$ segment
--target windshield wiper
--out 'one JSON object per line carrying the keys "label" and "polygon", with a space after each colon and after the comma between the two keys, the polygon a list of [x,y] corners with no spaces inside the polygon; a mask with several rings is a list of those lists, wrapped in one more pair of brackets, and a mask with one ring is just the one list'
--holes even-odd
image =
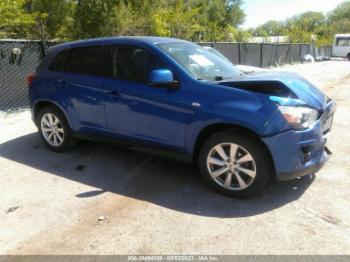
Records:
{"label": "windshield wiper", "polygon": [[224,80],[224,77],[220,76],[215,76],[214,80],[215,78],[215,81],[220,81]]}
{"label": "windshield wiper", "polygon": [[196,79],[199,80],[208,80],[221,81],[225,79],[224,77],[220,76],[216,76],[214,77],[201,77]]}

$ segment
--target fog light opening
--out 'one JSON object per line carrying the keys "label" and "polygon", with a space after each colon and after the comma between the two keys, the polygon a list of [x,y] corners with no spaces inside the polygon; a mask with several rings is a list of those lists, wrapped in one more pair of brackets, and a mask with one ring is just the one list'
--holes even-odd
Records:
{"label": "fog light opening", "polygon": [[310,161],[311,159],[311,154],[312,146],[305,146],[301,147],[301,150],[303,154],[303,162],[306,163]]}

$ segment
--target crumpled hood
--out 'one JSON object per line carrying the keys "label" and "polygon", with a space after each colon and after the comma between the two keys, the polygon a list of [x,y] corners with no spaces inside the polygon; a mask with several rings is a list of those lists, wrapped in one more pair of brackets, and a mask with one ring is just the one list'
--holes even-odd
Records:
{"label": "crumpled hood", "polygon": [[[301,76],[295,73],[291,72],[267,71],[263,72],[258,72],[253,74],[249,74],[243,75],[235,79],[230,81],[228,80],[220,82],[219,84],[240,88],[241,86],[245,87],[241,89],[244,89],[259,92],[260,85],[266,87],[269,85],[279,85],[279,87],[282,91],[280,92],[281,96],[285,95],[287,90],[294,94],[294,98],[296,98],[300,100],[309,106],[318,109],[322,109],[322,108],[326,102],[327,98],[321,91],[307,80]],[[246,88],[248,82],[251,88]],[[261,90],[265,93],[269,93],[265,90]],[[270,94],[276,96],[276,92]],[[283,91],[282,93],[283,89],[288,89]],[[278,97],[278,91],[277,94]]]}

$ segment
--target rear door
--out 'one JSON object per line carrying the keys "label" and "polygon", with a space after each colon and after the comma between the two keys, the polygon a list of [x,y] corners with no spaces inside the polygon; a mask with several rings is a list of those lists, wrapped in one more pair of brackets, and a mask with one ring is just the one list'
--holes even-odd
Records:
{"label": "rear door", "polygon": [[78,131],[87,133],[105,129],[104,96],[103,81],[103,77],[100,76],[101,64],[101,56],[102,46],[97,45],[95,46],[85,46],[73,48],[66,54],[67,56],[65,60],[64,68],[59,72],[55,72],[55,85],[58,90],[55,94],[59,97],[55,99],[61,102],[68,113],[71,122],[72,128]]}
{"label": "rear door", "polygon": [[132,111],[132,107],[135,102],[132,93],[132,85],[127,76],[129,73],[130,63],[131,63],[129,51],[122,49],[118,49],[118,46],[111,45],[104,48],[104,71],[108,77],[104,79],[105,97],[106,127],[109,133],[117,138],[132,140],[134,136],[135,124],[134,115]]}

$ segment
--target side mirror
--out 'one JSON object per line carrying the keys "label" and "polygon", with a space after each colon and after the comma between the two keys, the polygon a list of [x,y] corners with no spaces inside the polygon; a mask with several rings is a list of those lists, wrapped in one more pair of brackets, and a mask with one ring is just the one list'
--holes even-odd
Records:
{"label": "side mirror", "polygon": [[149,82],[150,86],[157,87],[179,88],[179,82],[174,80],[174,79],[173,75],[171,71],[167,69],[157,69],[152,71],[151,70],[149,77]]}

